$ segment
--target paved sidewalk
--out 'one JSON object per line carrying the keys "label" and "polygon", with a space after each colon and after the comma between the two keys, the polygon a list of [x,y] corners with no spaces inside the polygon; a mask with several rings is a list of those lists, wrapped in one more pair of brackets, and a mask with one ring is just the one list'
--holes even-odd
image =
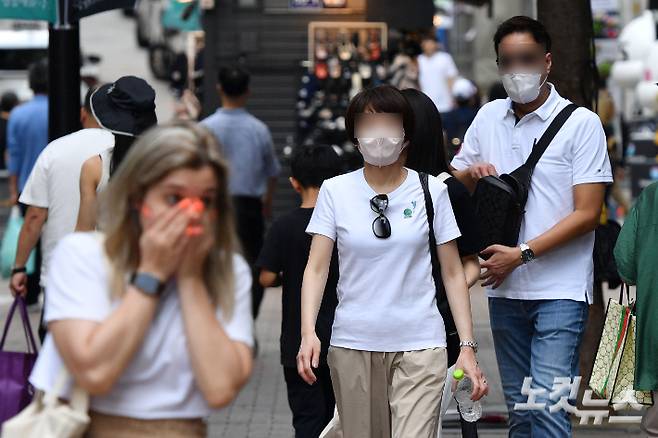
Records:
{"label": "paved sidewalk", "polygon": [[[257,325],[257,335],[259,340],[260,352],[251,380],[233,404],[211,418],[210,437],[233,438],[239,437],[260,438],[289,438],[294,436],[286,396],[286,390],[279,361],[278,340],[281,314],[280,309],[281,293],[279,289],[270,289],[266,291]],[[505,406],[489,326],[487,301],[483,289],[475,288],[472,297],[476,336],[481,344],[479,356],[482,368],[489,377],[491,388],[490,396],[482,403],[486,415],[496,416],[505,412]],[[637,425],[617,427],[605,426],[576,427],[574,437],[582,437],[617,438],[622,434],[628,437],[638,437],[642,436]],[[502,424],[480,425],[479,436],[483,438],[501,438],[507,436],[507,429]],[[461,436],[456,419],[454,405],[449,409],[446,427],[443,436],[450,438]]]}
{"label": "paved sidewalk", "polygon": [[[210,418],[209,436],[215,438],[290,438],[294,436],[287,402],[285,385],[279,363],[279,354],[278,341],[281,314],[280,310],[281,294],[280,289],[271,289],[266,292],[257,326],[260,353],[255,365],[252,378],[236,400],[228,407]],[[491,385],[491,394],[483,403],[485,415],[495,416],[504,412],[504,404],[489,327],[486,300],[482,289],[476,289],[472,296],[476,335],[481,344],[480,361]],[[605,426],[583,428],[576,426],[574,436],[579,437],[617,438],[622,434],[627,437],[642,437],[638,425],[619,426],[603,425]],[[20,330],[20,325],[16,320],[9,335],[7,346],[7,350],[23,350],[26,342]],[[479,436],[483,438],[500,438],[508,436],[506,428],[501,424],[481,424]],[[4,323],[11,299],[6,280],[0,280],[0,322]],[[445,437],[452,438],[461,436],[457,428],[454,404],[449,411],[446,421]],[[34,313],[30,315],[34,327],[36,328],[38,314]]]}

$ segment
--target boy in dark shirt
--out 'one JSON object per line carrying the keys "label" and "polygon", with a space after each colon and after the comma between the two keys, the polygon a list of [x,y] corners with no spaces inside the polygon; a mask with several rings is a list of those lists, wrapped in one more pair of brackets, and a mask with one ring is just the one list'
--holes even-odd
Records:
{"label": "boy in dark shirt", "polygon": [[318,381],[312,386],[304,382],[298,374],[296,360],[301,340],[301,290],[304,272],[310,251],[311,237],[305,231],[315,207],[322,182],[339,174],[341,167],[340,159],[331,146],[305,146],[298,149],[291,161],[291,185],[301,197],[301,206],[276,220],[271,227],[256,265],[261,269],[260,283],[264,288],[282,284],[282,326],[280,342],[281,357],[296,438],[317,438],[333,416],[335,401],[329,370],[326,359],[337,300],[336,289],[338,278],[337,254],[334,250],[328,278],[316,325],[316,332],[322,344],[319,368],[315,371]]}

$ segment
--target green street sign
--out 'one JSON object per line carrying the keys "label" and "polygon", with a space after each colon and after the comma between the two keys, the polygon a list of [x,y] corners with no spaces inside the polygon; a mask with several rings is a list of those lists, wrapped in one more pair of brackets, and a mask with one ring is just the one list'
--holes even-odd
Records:
{"label": "green street sign", "polygon": [[56,21],[56,0],[0,0],[0,19],[40,20],[52,22]]}

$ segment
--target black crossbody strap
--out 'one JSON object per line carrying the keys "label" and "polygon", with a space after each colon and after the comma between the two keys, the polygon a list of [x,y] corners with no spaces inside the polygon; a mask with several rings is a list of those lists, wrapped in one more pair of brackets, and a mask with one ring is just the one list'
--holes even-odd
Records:
{"label": "black crossbody strap", "polygon": [[429,247],[432,266],[432,273],[435,285],[440,285],[442,282],[437,251],[437,247],[434,229],[434,210],[433,203],[429,189],[428,182],[428,174],[419,172],[419,176],[424,195],[425,205],[429,229]]}
{"label": "black crossbody strap", "polygon": [[539,161],[547,148],[556,135],[570,116],[578,107],[578,105],[571,103],[564,108],[560,112],[553,120],[540,139],[533,147],[533,149],[525,165],[528,168],[532,171]]}

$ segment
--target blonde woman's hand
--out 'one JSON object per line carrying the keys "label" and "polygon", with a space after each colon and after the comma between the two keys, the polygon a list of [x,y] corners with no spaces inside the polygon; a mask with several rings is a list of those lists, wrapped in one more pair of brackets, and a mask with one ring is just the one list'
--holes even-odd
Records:
{"label": "blonde woman's hand", "polygon": [[321,343],[315,332],[311,334],[302,336],[300,348],[297,357],[297,365],[298,373],[303,380],[310,385],[313,385],[317,379],[312,369],[317,369],[319,365],[319,360],[321,348]]}
{"label": "blonde woman's hand", "polygon": [[189,225],[185,231],[188,238],[187,244],[183,252],[176,274],[178,279],[195,278],[202,278],[204,265],[209,254],[215,244],[215,235],[213,226],[207,215],[197,225]]}
{"label": "blonde woman's hand", "polygon": [[[489,390],[485,375],[479,367],[474,350],[469,347],[462,347],[460,354],[455,365],[455,369],[462,369],[465,375],[471,379],[473,386],[473,391],[471,395],[471,400],[476,401],[487,395]],[[454,393],[458,382],[454,380],[452,389]]]}
{"label": "blonde woman's hand", "polygon": [[169,279],[179,266],[185,248],[189,239],[185,232],[190,220],[187,210],[190,204],[183,201],[169,209],[156,219],[147,227],[142,232],[139,243],[140,249],[140,262],[138,271],[147,272],[157,277],[163,282]]}

